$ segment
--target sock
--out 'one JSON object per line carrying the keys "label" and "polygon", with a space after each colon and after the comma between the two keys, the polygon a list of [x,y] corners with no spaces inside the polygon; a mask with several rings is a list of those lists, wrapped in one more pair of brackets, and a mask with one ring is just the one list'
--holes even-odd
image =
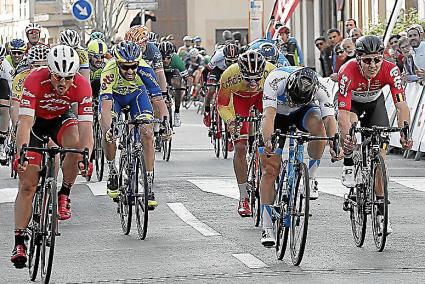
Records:
{"label": "sock", "polygon": [[320,164],[320,159],[318,160],[310,158],[308,166],[309,170],[309,173],[310,179],[316,179],[317,175],[317,171]]}
{"label": "sock", "polygon": [[112,172],[112,171],[117,172],[116,169],[115,160],[109,161],[107,159],[107,163],[109,167],[109,171]]}
{"label": "sock", "polygon": [[63,184],[59,192],[58,191],[58,195],[63,194],[67,196],[71,195],[70,194],[71,187],[67,186]]}
{"label": "sock", "polygon": [[265,228],[269,228],[273,227],[272,218],[272,209],[271,205],[263,204],[261,206],[262,225],[263,231]]}
{"label": "sock", "polygon": [[20,245],[25,245],[26,234],[26,230],[19,229],[15,229],[15,246]]}
{"label": "sock", "polygon": [[247,183],[245,182],[246,183],[238,184],[238,185],[240,193],[240,200],[242,200],[248,197],[247,188]]}
{"label": "sock", "polygon": [[208,113],[210,112],[210,107],[211,106],[207,105],[205,107],[205,112]]}
{"label": "sock", "polygon": [[146,171],[147,176],[153,176],[153,171]]}
{"label": "sock", "polygon": [[353,166],[354,164],[353,158],[352,157],[352,153],[348,154],[344,154],[345,156],[344,155],[344,160],[343,165],[346,166]]}

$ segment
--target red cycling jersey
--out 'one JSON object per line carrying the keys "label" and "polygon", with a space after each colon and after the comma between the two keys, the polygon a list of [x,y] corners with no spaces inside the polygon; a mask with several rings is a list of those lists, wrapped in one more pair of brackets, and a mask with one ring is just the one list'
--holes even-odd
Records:
{"label": "red cycling jersey", "polygon": [[44,119],[53,119],[67,112],[71,107],[71,103],[78,103],[78,121],[93,121],[92,100],[92,92],[90,84],[87,79],[78,73],[75,75],[73,83],[66,94],[62,96],[58,95],[53,88],[50,79],[49,71],[47,67],[41,67],[31,72],[25,80],[24,84],[24,88],[20,105],[19,114],[40,117]]}
{"label": "red cycling jersey", "polygon": [[356,59],[352,59],[342,66],[338,74],[338,80],[339,86],[337,94],[338,96],[338,108],[341,110],[351,111],[351,102],[353,101],[361,103],[366,103],[374,101],[381,95],[381,90],[385,85],[389,85],[394,103],[405,101],[404,89],[402,85],[400,69],[395,64],[385,60],[383,60],[380,70],[376,76],[370,80],[366,79],[361,72],[359,64]]}

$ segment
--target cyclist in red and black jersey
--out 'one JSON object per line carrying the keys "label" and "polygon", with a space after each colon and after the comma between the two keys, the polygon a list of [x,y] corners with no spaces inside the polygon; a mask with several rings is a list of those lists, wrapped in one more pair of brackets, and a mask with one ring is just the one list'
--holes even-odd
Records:
{"label": "cyclist in red and black jersey", "polygon": [[[390,86],[391,93],[397,112],[398,123],[401,128],[405,122],[410,122],[410,116],[409,109],[405,100],[405,94],[402,84],[400,70],[395,64],[383,59],[384,46],[380,38],[376,36],[362,36],[356,42],[356,58],[351,60],[341,67],[338,76],[339,87],[338,94],[338,121],[341,134],[344,139],[344,166],[342,176],[342,184],[348,187],[355,187],[354,172],[354,165],[352,155],[355,143],[347,135],[352,123],[360,120],[362,127],[381,126],[389,126],[389,121],[385,105],[385,99],[381,89],[386,85]],[[412,145],[412,141],[405,137],[402,132],[400,141],[404,149],[409,149]]]}
{"label": "cyclist in red and black jersey", "polygon": [[[17,154],[24,144],[34,147],[43,147],[43,137],[49,137],[58,145],[65,148],[93,149],[92,122],[93,118],[92,105],[92,95],[90,83],[81,75],[77,73],[79,66],[79,57],[76,51],[70,47],[62,45],[57,45],[48,53],[47,58],[48,67],[41,67],[32,71],[25,81],[19,112],[19,121],[17,131]],[[11,259],[15,266],[20,267],[25,264],[27,259],[25,242],[27,226],[31,216],[33,197],[35,193],[39,177],[40,166],[42,158],[41,154],[36,152],[29,152],[25,155],[28,160],[22,165],[18,165],[19,157],[15,158],[14,165],[19,175],[19,190],[15,203],[15,246]],[[71,215],[69,194],[79,170],[85,171],[84,167],[81,162],[81,155],[68,153],[64,159],[62,168],[63,174],[63,183],[58,195],[58,211],[60,220],[69,219]],[[74,102],[78,105],[77,118],[72,111],[71,106]]]}

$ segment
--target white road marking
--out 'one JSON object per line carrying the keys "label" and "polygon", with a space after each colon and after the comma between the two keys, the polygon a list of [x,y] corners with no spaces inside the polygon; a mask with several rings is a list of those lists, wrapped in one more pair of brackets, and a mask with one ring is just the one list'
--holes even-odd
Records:
{"label": "white road marking", "polygon": [[14,202],[16,198],[16,196],[18,192],[18,188],[3,188],[1,189],[0,190],[0,203],[7,203]]}
{"label": "white road marking", "polygon": [[255,269],[268,267],[268,265],[263,262],[262,261],[251,254],[245,253],[241,253],[239,254],[234,254],[232,255],[248,267],[252,269]]}
{"label": "white road marking", "polygon": [[107,182],[105,181],[100,181],[102,182],[86,183],[81,183],[87,185],[95,197],[96,196],[100,196],[107,195],[107,191],[106,190],[107,186]]}
{"label": "white road marking", "polygon": [[239,190],[235,178],[218,178],[214,179],[193,179],[187,180],[199,188],[203,191],[217,194],[235,199],[239,199]]}
{"label": "white road marking", "polygon": [[425,191],[425,178],[423,177],[406,178],[400,177],[393,177],[395,178],[390,178],[391,181],[394,182],[398,183],[402,185],[410,188],[416,190],[421,191]]}
{"label": "white road marking", "polygon": [[167,204],[172,211],[183,221],[192,227],[203,235],[208,237],[213,236],[220,236],[221,234],[216,231],[205,224],[199,220],[193,215],[190,212],[182,203],[167,203]]}
{"label": "white road marking", "polygon": [[322,192],[340,197],[343,197],[345,193],[348,193],[349,189],[342,185],[340,179],[336,178],[317,178],[318,186],[320,192]]}

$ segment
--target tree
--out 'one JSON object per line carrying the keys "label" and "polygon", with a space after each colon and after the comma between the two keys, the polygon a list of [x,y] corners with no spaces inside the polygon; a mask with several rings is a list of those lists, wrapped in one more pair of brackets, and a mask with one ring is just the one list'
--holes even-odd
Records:
{"label": "tree", "polygon": [[[425,21],[419,19],[417,10],[413,8],[406,13],[400,13],[395,26],[392,32],[392,34],[399,34],[400,32],[407,31],[408,28],[414,24],[419,24],[423,26],[421,27],[425,27]],[[370,24],[369,29],[365,31],[365,34],[373,35],[382,36],[384,35],[387,24],[379,22],[378,24],[374,25]]]}

